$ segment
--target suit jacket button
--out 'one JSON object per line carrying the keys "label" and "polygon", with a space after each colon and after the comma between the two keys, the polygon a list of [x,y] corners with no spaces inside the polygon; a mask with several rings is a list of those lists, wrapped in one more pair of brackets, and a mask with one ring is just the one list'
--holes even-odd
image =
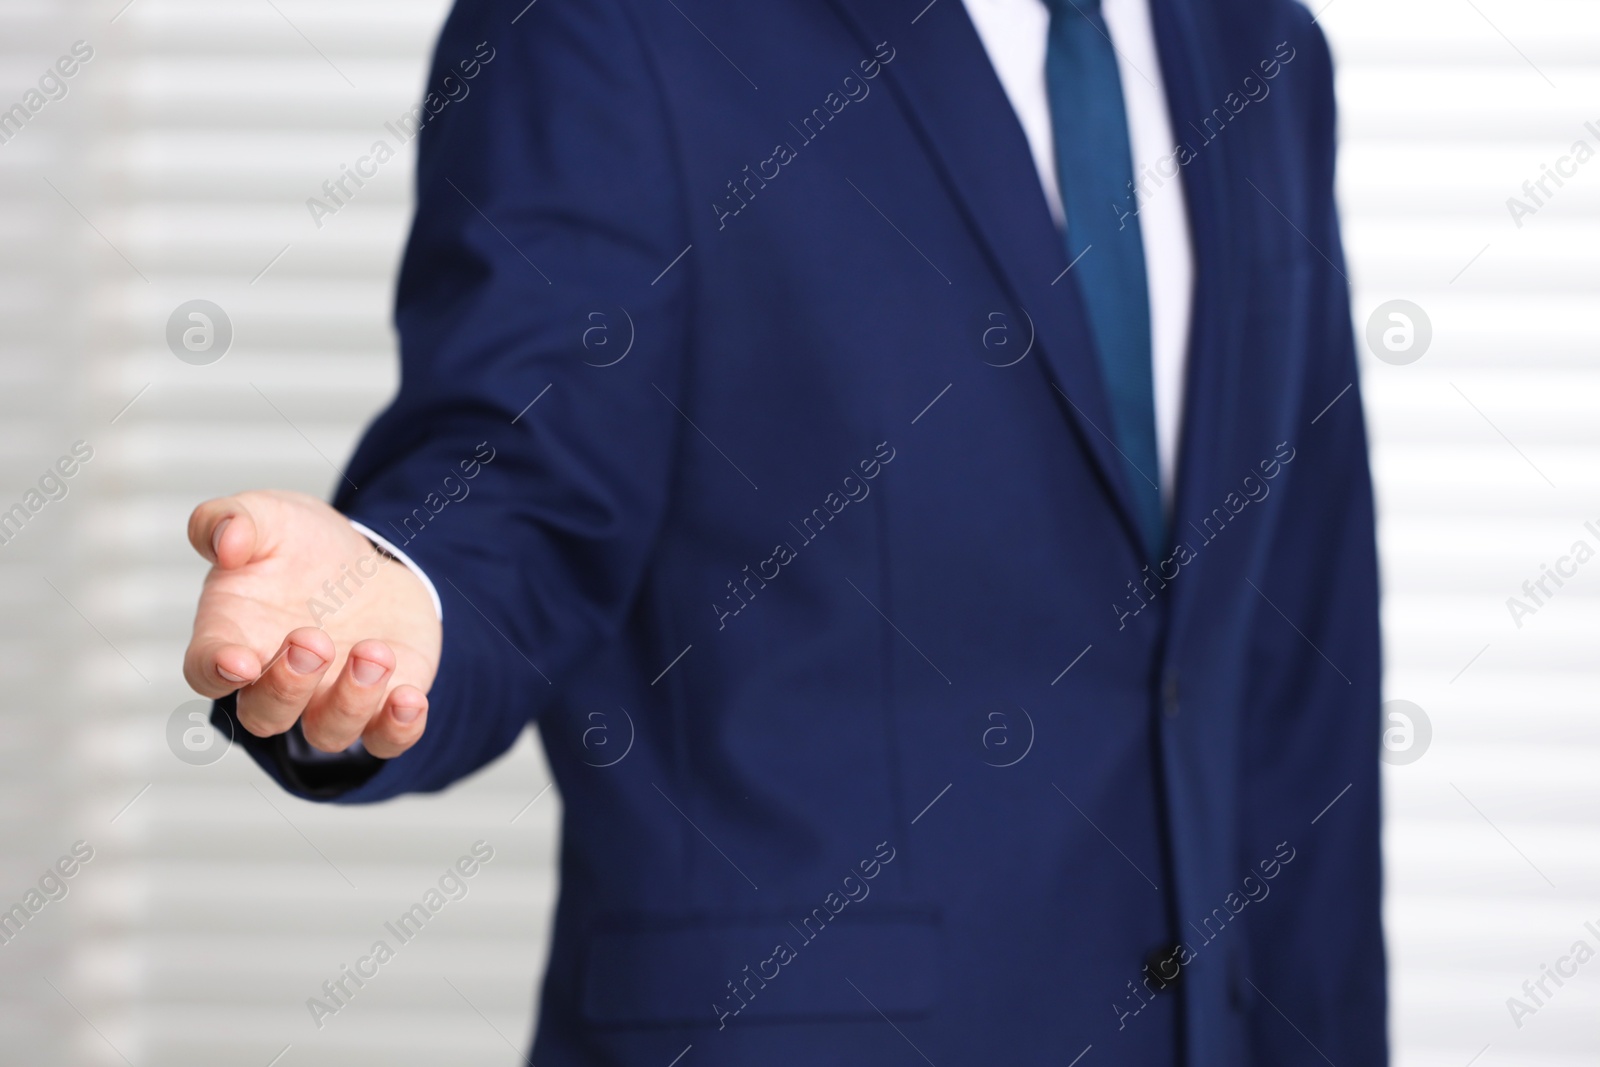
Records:
{"label": "suit jacket button", "polygon": [[1152,950],[1147,956],[1143,970],[1148,979],[1148,986],[1158,993],[1176,985],[1181,978],[1181,957],[1177,946],[1164,946]]}

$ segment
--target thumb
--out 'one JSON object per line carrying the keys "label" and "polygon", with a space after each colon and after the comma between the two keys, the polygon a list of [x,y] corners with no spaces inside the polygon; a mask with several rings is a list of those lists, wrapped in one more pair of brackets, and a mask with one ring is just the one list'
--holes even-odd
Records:
{"label": "thumb", "polygon": [[208,501],[198,506],[191,515],[188,525],[188,536],[191,544],[200,555],[220,568],[226,570],[243,566],[255,558],[260,539],[257,525],[253,516],[240,498],[229,496]]}

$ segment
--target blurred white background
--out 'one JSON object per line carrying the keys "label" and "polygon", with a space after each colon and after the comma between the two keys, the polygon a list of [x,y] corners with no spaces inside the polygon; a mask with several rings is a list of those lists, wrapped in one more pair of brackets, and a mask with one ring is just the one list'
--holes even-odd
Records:
{"label": "blurred white background", "polygon": [[[323,808],[284,797],[237,751],[206,767],[174,759],[164,731],[188,693],[178,668],[202,568],[181,537],[186,513],[202,497],[271,484],[327,494],[359,431],[396,384],[388,301],[409,211],[411,154],[403,152],[318,229],[304,205],[415,102],[445,0],[139,0],[84,4],[7,0],[0,8],[0,108],[10,108],[78,40],[94,50],[66,88],[0,145],[0,506],[10,507],[79,439],[95,450],[62,499],[48,504],[0,553],[0,908],[9,907],[80,839],[95,856],[0,954],[0,1045],[7,1063],[97,1065],[517,1064],[528,1041],[551,904],[559,802],[533,743],[449,793],[360,810]],[[1505,204],[1581,139],[1600,150],[1600,9],[1579,0],[1333,0],[1320,14],[1340,64],[1343,141],[1341,192],[1358,330],[1380,303],[1409,299],[1432,321],[1429,350],[1407,366],[1361,358],[1380,495],[1389,698],[1415,702],[1432,724],[1421,758],[1385,769],[1393,1031],[1399,1067],[1575,1067],[1600,1058],[1600,962],[1590,963],[1516,1026],[1505,1002],[1600,922],[1599,561],[1586,565],[1518,628],[1505,602],[1600,524],[1600,160],[1584,165],[1517,227]],[[319,1031],[304,1005],[478,839],[496,849],[465,900],[452,904]],[[226,309],[235,338],[221,363],[190,367],[167,351],[164,324],[177,305],[199,297]]]}

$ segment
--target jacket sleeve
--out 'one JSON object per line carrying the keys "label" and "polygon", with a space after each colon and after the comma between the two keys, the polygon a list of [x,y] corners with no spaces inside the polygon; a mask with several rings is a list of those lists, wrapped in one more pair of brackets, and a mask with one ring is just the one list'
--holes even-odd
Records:
{"label": "jacket sleeve", "polygon": [[360,441],[333,504],[391,541],[429,575],[443,600],[443,650],[425,734],[413,749],[391,761],[355,760],[310,788],[282,740],[237,736],[282,784],[301,795],[359,802],[442,788],[497,757],[546,704],[573,662],[622,626],[661,525],[682,417],[667,399],[683,393],[689,276],[687,218],[661,93],[631,17],[616,0],[563,4],[459,0],[442,31],[421,109],[415,219],[402,266],[396,304],[402,378],[398,396]]}
{"label": "jacket sleeve", "polygon": [[1247,869],[1286,843],[1295,858],[1250,918],[1251,1026],[1255,1063],[1304,1062],[1308,1040],[1335,1062],[1382,1065],[1386,1060],[1384,951],[1381,937],[1379,827],[1380,639],[1374,503],[1345,268],[1333,195],[1335,127],[1331,63],[1320,29],[1306,24],[1301,45],[1318,69],[1318,105],[1311,117],[1311,226],[1305,234],[1321,253],[1308,255],[1313,277],[1307,366],[1295,419],[1297,455],[1271,550],[1256,581],[1264,598],[1254,618],[1241,773],[1244,863]]}

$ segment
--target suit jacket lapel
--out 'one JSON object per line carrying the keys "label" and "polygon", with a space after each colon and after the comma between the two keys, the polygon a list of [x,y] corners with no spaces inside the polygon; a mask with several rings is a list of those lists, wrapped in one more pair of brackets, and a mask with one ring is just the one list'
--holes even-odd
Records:
{"label": "suit jacket lapel", "polygon": [[[1194,157],[1180,168],[1190,227],[1195,283],[1193,297],[1171,541],[1203,544],[1196,523],[1218,505],[1227,489],[1220,481],[1219,458],[1238,435],[1239,341],[1245,307],[1239,287],[1249,261],[1241,252],[1231,196],[1235,186],[1224,142],[1208,143],[1203,121],[1227,94],[1209,59],[1225,53],[1206,35],[1210,29],[1196,17],[1191,0],[1149,0],[1174,138],[1194,149]],[[1202,589],[1198,574],[1208,568],[1209,556],[1201,550],[1173,591],[1172,626],[1181,627]]]}
{"label": "suit jacket lapel", "polygon": [[1008,290],[1030,319],[1063,409],[1098,469],[1127,535],[1137,547],[1141,540],[1122,463],[1112,436],[1111,415],[1081,300],[1068,268],[1064,242],[1052,221],[1025,136],[960,0],[946,0],[924,10],[911,28],[912,10],[899,0],[832,0],[867,51],[880,41],[906,42],[884,76]]}

